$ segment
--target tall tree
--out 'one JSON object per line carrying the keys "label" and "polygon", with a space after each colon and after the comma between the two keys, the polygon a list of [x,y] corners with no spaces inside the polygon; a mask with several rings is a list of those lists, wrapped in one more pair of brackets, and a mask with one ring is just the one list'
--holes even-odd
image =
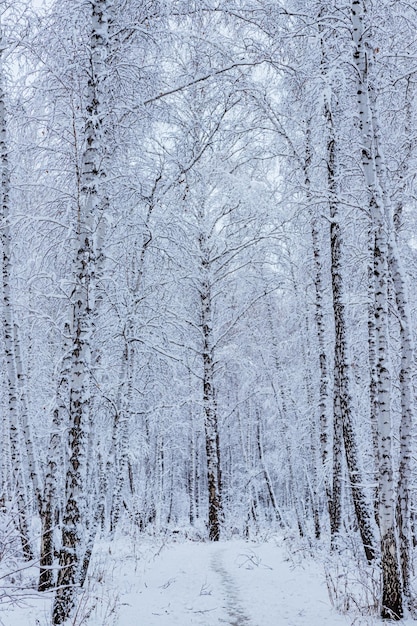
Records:
{"label": "tall tree", "polygon": [[69,456],[66,480],[62,538],[57,586],[53,610],[53,624],[64,623],[72,611],[76,589],[81,580],[85,554],[85,536],[87,516],[86,503],[87,441],[93,403],[91,379],[94,355],[94,327],[97,292],[97,268],[103,245],[102,235],[104,215],[102,181],[105,174],[103,167],[104,156],[103,137],[104,96],[108,39],[109,0],[94,0],[91,4],[91,14],[87,16],[91,23],[90,56],[91,67],[89,73],[85,133],[85,145],[80,173],[81,183],[77,222],[75,228],[74,287],[71,297],[73,319],[71,327],[72,338],[69,398]]}
{"label": "tall tree", "polygon": [[[24,459],[26,456],[28,473],[33,486],[37,506],[41,507],[39,471],[36,466],[33,440],[30,427],[28,413],[26,379],[21,356],[19,330],[14,316],[12,290],[12,233],[10,223],[12,215],[11,206],[11,177],[9,163],[9,151],[7,125],[4,56],[7,49],[0,21],[0,147],[1,169],[1,213],[0,218],[3,225],[1,236],[2,247],[3,331],[7,371],[8,409],[10,436],[11,462],[18,510],[17,516],[25,558],[29,560],[34,558],[29,535],[27,514],[28,504],[25,497],[28,487],[25,483]],[[20,443],[21,434],[23,434],[27,455],[22,454]]]}
{"label": "tall tree", "polygon": [[[400,570],[396,510],[396,502],[392,448],[392,430],[391,401],[392,367],[390,362],[388,338],[388,295],[390,247],[388,232],[392,231],[391,217],[383,187],[384,182],[381,176],[381,147],[378,142],[379,132],[377,112],[369,70],[371,63],[370,43],[365,34],[364,20],[365,6],[361,0],[353,0],[352,5],[352,19],[357,97],[362,146],[361,155],[368,195],[369,207],[374,233],[375,328],[378,349],[377,368],[378,428],[379,454],[379,521],[381,537],[382,585],[381,614],[383,618],[398,619],[403,616],[403,591]],[[408,347],[404,355],[407,360],[411,354]],[[409,413],[405,417],[408,430]],[[407,411],[411,405],[407,400]]]}

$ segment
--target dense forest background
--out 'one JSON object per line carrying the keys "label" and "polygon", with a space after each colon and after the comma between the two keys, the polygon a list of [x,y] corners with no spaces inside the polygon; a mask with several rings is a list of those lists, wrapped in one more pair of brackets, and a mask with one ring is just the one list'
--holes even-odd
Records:
{"label": "dense forest background", "polygon": [[289,529],[313,544],[324,541],[335,554],[352,549],[363,563],[379,563],[381,575],[380,615],[397,618],[413,608],[412,551],[417,538],[414,442],[414,339],[416,324],[416,136],[417,8],[404,0],[310,0],[58,0],[43,6],[21,0],[1,1],[0,111],[2,288],[2,435],[0,473],[2,530],[19,536],[22,558],[39,563],[39,590],[56,589],[52,624],[65,623],[73,608],[76,588],[83,584],[96,538],[135,528],[144,533],[179,532],[196,539],[251,537],[271,529]]}

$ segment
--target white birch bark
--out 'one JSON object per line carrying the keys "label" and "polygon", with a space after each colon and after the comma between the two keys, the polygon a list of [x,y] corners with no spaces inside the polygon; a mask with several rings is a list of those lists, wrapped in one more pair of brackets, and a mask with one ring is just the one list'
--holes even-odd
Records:
{"label": "white birch bark", "polygon": [[[188,444],[189,448],[189,454],[190,462],[187,469],[188,477],[189,511],[190,524],[193,526],[197,523],[199,516],[199,504],[198,497],[199,493],[198,484],[198,433],[194,421],[193,404],[190,401],[188,408],[189,436],[189,440]],[[188,381],[188,386],[190,399],[192,395],[192,381],[190,367],[187,359]]]}
{"label": "white birch bark", "polygon": [[[321,535],[319,509],[318,484],[319,480],[318,471],[319,459],[318,452],[320,437],[324,434],[317,428],[316,421],[316,416],[314,415],[309,424],[309,452],[308,459],[309,463],[305,462],[305,474],[310,493],[315,533],[315,537],[319,539]],[[309,317],[307,312],[303,315],[304,338],[300,345],[300,349],[303,365],[303,376],[307,407],[314,407],[314,401],[313,386],[311,378],[311,360]],[[298,283],[294,273],[294,267],[292,263],[290,271],[293,285],[294,294],[298,303],[298,309],[302,311],[303,305],[302,306],[303,299],[299,293]],[[307,196],[307,200],[311,200],[311,195],[309,186],[308,161],[309,152],[308,139],[308,133],[307,131],[306,161],[304,170]]]}
{"label": "white birch bark", "polygon": [[91,272],[94,261],[92,233],[87,224],[91,219],[80,221],[78,239],[78,249],[76,261],[76,284],[72,297],[74,303],[73,337],[70,385],[69,458],[66,479],[64,512],[63,517],[62,545],[59,562],[60,566],[53,612],[53,624],[63,624],[69,616],[73,607],[75,591],[79,580],[79,567],[83,558],[82,551],[86,520],[86,495],[85,491],[86,475],[86,448],[87,430],[90,417],[91,395],[90,374],[92,361],[91,354],[92,322],[92,306],[90,286],[93,277]]}
{"label": "white birch bark", "polygon": [[[216,395],[214,377],[214,353],[212,319],[212,300],[210,284],[210,266],[205,235],[201,232],[199,238],[201,261],[201,281],[200,292],[201,314],[201,324],[203,347],[202,351],[203,367],[203,403],[207,469],[209,521],[209,536],[211,541],[216,541],[220,539],[221,526],[223,518],[223,511],[221,483],[220,447]],[[201,221],[204,216],[200,215]]]}
{"label": "white birch bark", "polygon": [[[377,342],[375,324],[375,302],[374,269],[375,234],[372,225],[368,234],[368,352],[369,374],[369,395],[370,423],[372,436],[373,458],[375,482],[377,486],[378,480],[379,465],[378,422],[378,395],[377,391],[378,387],[377,370]],[[379,525],[379,500],[378,487],[376,486],[374,493],[374,513],[377,524]]]}
{"label": "white birch bark", "polygon": [[117,423],[116,438],[117,472],[111,510],[111,533],[114,534],[120,518],[123,490],[127,475],[128,463],[129,441],[130,413],[132,405],[134,380],[134,350],[133,327],[132,320],[128,319],[125,331],[125,351],[123,357],[125,382],[122,387],[123,391],[120,401],[119,415]]}
{"label": "white birch bark", "polygon": [[[320,374],[318,411],[319,415],[319,429],[320,451],[323,479],[325,490],[327,507],[330,517],[332,510],[332,495],[330,483],[327,473],[327,469],[329,458],[328,429],[328,410],[329,382],[327,356],[325,341],[326,333],[324,319],[324,309],[323,305],[324,295],[322,257],[320,248],[319,237],[318,219],[310,208],[310,222],[314,263],[315,313]],[[304,170],[307,202],[311,201],[311,186],[310,173],[312,157],[311,134],[311,121],[308,121],[306,131],[306,144]]]}
{"label": "white birch bark", "polygon": [[40,555],[40,569],[38,591],[47,591],[55,586],[54,569],[54,557],[56,549],[54,538],[55,519],[58,507],[62,504],[62,499],[57,495],[63,492],[65,487],[60,470],[62,466],[62,460],[64,453],[63,438],[62,434],[67,422],[69,409],[71,362],[72,357],[70,344],[71,330],[68,324],[64,327],[64,350],[58,385],[56,406],[53,413],[51,430],[49,438],[49,442],[41,511],[41,521],[42,525]]}
{"label": "white birch bark", "polygon": [[[355,512],[367,560],[372,561],[375,555],[374,539],[370,511],[363,485],[362,473],[359,463],[359,455],[352,422],[353,404],[350,389],[350,375],[348,363],[347,350],[346,316],[344,298],[344,287],[342,269],[342,249],[343,243],[340,222],[340,214],[337,201],[335,140],[334,127],[330,103],[325,101],[325,114],[327,122],[327,168],[329,199],[330,217],[331,267],[335,336],[334,375],[334,439],[338,441],[342,434]],[[340,510],[336,514],[339,528],[333,530],[338,533],[340,529]],[[333,490],[333,499],[340,499],[340,495]],[[334,454],[339,455],[340,451],[336,450],[334,445]],[[335,489],[341,489],[338,483]],[[338,464],[337,471],[341,469]]]}
{"label": "white birch bark", "polygon": [[3,332],[7,377],[9,429],[10,435],[11,462],[18,512],[18,524],[22,542],[22,548],[26,560],[32,560],[33,554],[29,534],[27,516],[28,508],[26,504],[23,468],[23,460],[20,450],[19,432],[22,428],[25,439],[27,450],[27,457],[30,475],[34,482],[36,497],[39,498],[38,483],[38,474],[35,468],[32,440],[29,429],[27,408],[23,398],[23,408],[26,409],[23,424],[20,413],[21,403],[21,392],[19,386],[19,377],[16,362],[16,341],[15,326],[13,318],[11,286],[11,242],[10,219],[10,186],[9,155],[7,141],[6,98],[4,86],[4,74],[3,63],[4,45],[1,24],[0,22],[0,123],[1,209],[0,219],[1,223],[3,302]]}
{"label": "white birch bark", "polygon": [[413,385],[414,351],[411,317],[409,309],[406,282],[395,237],[391,237],[389,248],[389,257],[391,273],[395,289],[397,309],[401,320],[400,330],[401,346],[401,367],[399,377],[401,389],[400,455],[397,492],[397,520],[400,546],[400,563],[402,575],[403,590],[407,597],[410,597],[411,556],[412,541],[411,536],[411,514],[410,487],[412,463],[412,445],[414,433],[414,396]]}
{"label": "white birch bark", "polygon": [[381,617],[386,618],[401,618],[403,614],[402,588],[398,555],[398,544],[395,519],[396,497],[393,473],[391,408],[391,368],[389,356],[388,333],[388,264],[389,252],[386,217],[383,194],[376,172],[376,158],[372,122],[372,114],[368,81],[368,60],[365,46],[363,21],[364,13],[364,4],[362,0],[352,0],[352,18],[356,83],[362,147],[361,154],[369,201],[369,205],[375,236],[374,263],[375,293],[375,330],[377,342],[377,384],[379,451],[379,519],[381,538],[382,590],[381,607]]}
{"label": "white birch bark", "polygon": [[410,599],[411,549],[411,506],[409,493],[410,489],[412,454],[412,444],[414,429],[414,401],[413,378],[414,345],[406,276],[397,242],[397,232],[394,226],[395,222],[399,225],[401,212],[398,205],[395,220],[389,195],[386,188],[388,179],[386,170],[385,157],[382,149],[381,132],[375,90],[369,88],[375,156],[375,172],[381,188],[384,204],[386,222],[389,230],[388,243],[388,266],[395,290],[396,306],[400,322],[401,364],[399,378],[401,397],[400,448],[396,510],[399,539],[400,565],[402,576],[403,592]]}
{"label": "white birch bark", "polygon": [[74,606],[76,591],[86,574],[86,524],[87,520],[86,501],[87,462],[86,451],[91,415],[92,401],[91,370],[94,365],[94,328],[97,291],[97,258],[102,255],[103,199],[101,184],[105,173],[102,168],[103,148],[103,85],[106,73],[106,57],[108,38],[108,0],[92,0],[91,5],[91,32],[90,49],[91,65],[88,86],[87,114],[85,132],[85,147],[82,164],[80,205],[76,236],[76,250],[74,264],[74,289],[71,297],[73,318],[72,331],[70,390],[69,455],[65,492],[65,503],[63,516],[62,545],[59,561],[60,566],[53,609],[53,625],[62,624],[69,618]]}

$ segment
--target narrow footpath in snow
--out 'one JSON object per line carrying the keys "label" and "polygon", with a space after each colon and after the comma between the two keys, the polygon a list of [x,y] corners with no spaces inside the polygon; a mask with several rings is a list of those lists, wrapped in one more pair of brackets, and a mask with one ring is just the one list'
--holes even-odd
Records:
{"label": "narrow footpath in snow", "polygon": [[212,555],[211,562],[211,569],[220,576],[221,583],[221,587],[225,602],[225,608],[230,618],[230,624],[233,626],[250,626],[251,622],[247,615],[246,615],[242,606],[237,587],[235,582],[229,573],[224,567],[223,562],[223,557],[224,549],[222,550],[218,550]]}

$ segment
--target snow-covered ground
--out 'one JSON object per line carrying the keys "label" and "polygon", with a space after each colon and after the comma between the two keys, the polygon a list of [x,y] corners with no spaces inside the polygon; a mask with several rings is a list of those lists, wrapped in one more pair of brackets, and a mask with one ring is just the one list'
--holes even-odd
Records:
{"label": "snow-covered ground", "polygon": [[317,576],[315,569],[295,567],[285,556],[285,552],[277,545],[249,543],[242,541],[233,541],[216,544],[200,543],[187,543],[167,546],[155,560],[145,566],[145,574],[122,599],[119,622],[120,626],[132,625],[140,614],[143,623],[152,626],[171,626],[232,624],[238,626],[265,626],[279,624],[291,626],[309,626],[313,624],[334,625],[347,623],[345,619],[335,614],[331,609],[323,576]]}
{"label": "snow-covered ground", "polygon": [[[295,551],[284,539],[276,539],[265,542],[246,542],[242,540],[214,543],[173,540],[166,541],[140,542],[117,541],[112,544],[101,544],[95,556],[89,583],[79,601],[78,612],[70,626],[220,626],[303,626],[376,625],[381,621],[370,617],[361,617],[354,611],[344,615],[337,614],[330,601],[323,564]],[[49,626],[50,598],[33,596],[27,600],[26,606],[13,606],[0,610],[0,623],[6,626]],[[335,577],[343,577],[343,572],[336,573]]]}

